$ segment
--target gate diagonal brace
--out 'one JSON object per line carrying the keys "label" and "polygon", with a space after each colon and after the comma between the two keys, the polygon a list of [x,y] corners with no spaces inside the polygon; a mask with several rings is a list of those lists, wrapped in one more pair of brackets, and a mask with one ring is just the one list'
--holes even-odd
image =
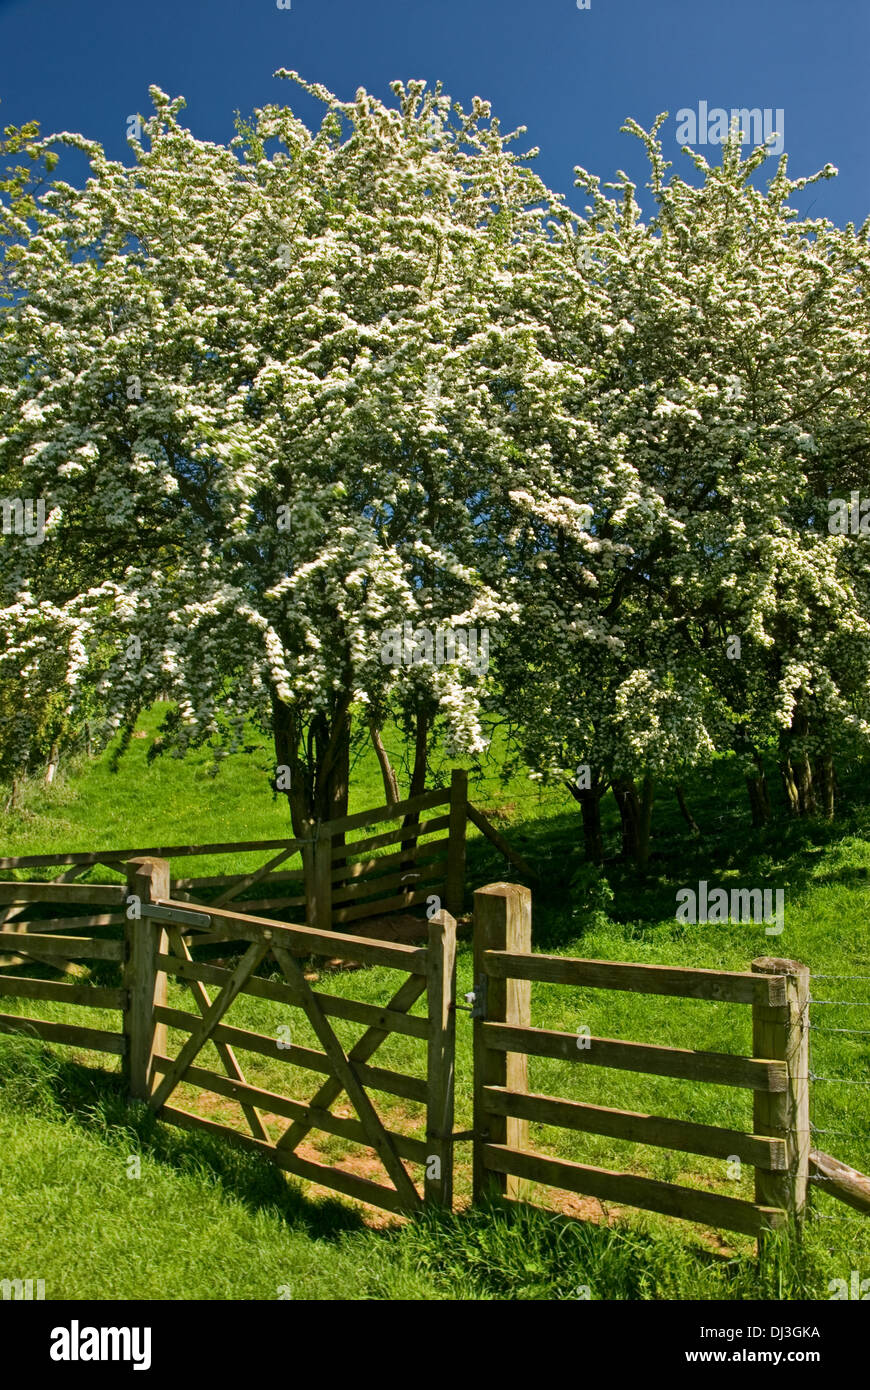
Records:
{"label": "gate diagonal brace", "polygon": [[421,1199],[381,1119],[321,1007],[316,995],[311,989],[299,965],[287,951],[276,946],[272,949],[288,984],[296,996],[296,1001],[305,1013],[335,1070],[336,1077],[352,1102],[366,1133],[368,1142],[377,1154],[399,1194],[412,1210],[421,1208]]}

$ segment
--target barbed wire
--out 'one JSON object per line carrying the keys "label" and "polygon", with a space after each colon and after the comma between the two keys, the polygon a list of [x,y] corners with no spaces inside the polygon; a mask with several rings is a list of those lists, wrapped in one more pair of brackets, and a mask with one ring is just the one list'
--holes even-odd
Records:
{"label": "barbed wire", "polygon": [[870,1036],[870,1029],[859,1029],[843,1027],[829,1027],[809,1022],[808,1027],[816,1031],[823,1031],[831,1033],[843,1033]]}
{"label": "barbed wire", "polygon": [[856,1224],[866,1226],[866,1218],[853,1217],[843,1214],[830,1215],[810,1209],[807,1214],[812,1220],[825,1221],[840,1221],[849,1224]]}
{"label": "barbed wire", "polygon": [[818,999],[812,998],[810,1004],[831,1005],[839,1005],[853,1007],[870,1007],[870,1001],[829,1000],[825,999]]}
{"label": "barbed wire", "polygon": [[823,979],[831,979],[848,980],[863,979],[870,980],[870,975],[865,974],[853,975],[845,975],[825,974],[814,972],[810,972],[810,978]]}

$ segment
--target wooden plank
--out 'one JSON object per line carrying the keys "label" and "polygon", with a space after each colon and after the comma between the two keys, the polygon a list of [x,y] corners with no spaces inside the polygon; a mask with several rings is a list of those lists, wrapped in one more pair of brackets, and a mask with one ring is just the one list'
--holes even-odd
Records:
{"label": "wooden plank", "polygon": [[407,1214],[407,1209],[395,1189],[386,1187],[337,1168],[302,1159],[293,1153],[289,1153],[240,1132],[173,1107],[164,1106],[160,1118],[183,1128],[196,1129],[218,1135],[243,1148],[259,1153],[283,1170],[367,1204],[402,1214]]}
{"label": "wooden plank", "polygon": [[[297,945],[304,946],[311,954],[337,956],[343,959],[388,966],[411,973],[426,975],[426,949],[398,943],[386,943],[348,934],[315,930],[306,926],[278,923],[251,915],[210,908],[205,909],[212,918],[214,940],[246,940],[254,942],[264,939],[264,932],[270,933],[269,940],[274,944],[291,951]],[[163,906],[184,908],[184,904],[165,899]]]}
{"label": "wooden plank", "polygon": [[488,1115],[484,1106],[484,1089],[495,1085],[520,1093],[528,1090],[528,1065],[524,1048],[509,1049],[509,1054],[490,1047],[484,1017],[497,1020],[511,1031],[525,1033],[531,1017],[531,984],[515,980],[486,980],[482,957],[487,950],[531,952],[531,892],[520,885],[498,883],[479,889],[474,893],[474,929],[473,940],[475,992],[480,1003],[486,988],[485,1011],[473,1018],[473,1191],[475,1200],[481,1199],[491,1187],[512,1199],[523,1196],[522,1186],[515,1175],[493,1175],[483,1160],[483,1145],[487,1140],[519,1149],[528,1147],[528,1122],[520,1118]]}
{"label": "wooden plank", "polygon": [[126,891],[122,885],[104,885],[56,884],[48,882],[0,882],[0,903],[40,902],[53,903],[81,903],[85,905],[103,905],[124,906]]}
{"label": "wooden plank", "polygon": [[782,1207],[800,1221],[805,1211],[809,1174],[810,1131],[809,1118],[809,968],[799,962],[782,958],[763,957],[752,961],[752,970],[762,978],[773,974],[786,977],[787,996],[781,1007],[771,1007],[766,1003],[757,1003],[753,1009],[753,1055],[779,1059],[787,1074],[787,1086],[774,1093],[757,1092],[753,1099],[753,1127],[755,1132],[785,1139],[788,1153],[788,1167],[785,1173],[771,1173],[757,1168],[755,1175],[755,1198],[759,1205]]}
{"label": "wooden plank", "polygon": [[338,866],[332,870],[332,884],[339,884],[346,880],[352,882],[377,871],[385,874],[391,869],[395,869],[406,864],[412,860],[416,863],[423,863],[446,856],[449,848],[449,839],[442,838],[389,854],[361,860],[350,865]]}
{"label": "wooden plank", "polygon": [[382,894],[389,894],[389,890],[402,888],[403,883],[416,891],[421,890],[424,883],[444,882],[446,873],[446,855],[441,855],[436,863],[429,865],[424,864],[420,869],[413,868],[382,878],[372,879],[362,878],[344,887],[332,891],[332,903],[356,903],[366,899],[379,900]]}
{"label": "wooden plank", "polygon": [[241,892],[264,879],[272,870],[285,861],[295,852],[291,849],[285,848],[257,870],[226,887],[225,891],[217,897],[213,905],[220,906],[238,897]]}
{"label": "wooden plank", "polygon": [[[336,910],[333,913],[333,923],[340,923],[381,915],[408,908],[427,901],[432,894],[432,885],[419,890],[384,899],[374,899],[370,902]],[[357,959],[357,953],[348,953],[348,958]],[[440,879],[434,879],[433,885],[438,883]]]}
{"label": "wooden plank", "polygon": [[81,1047],[88,1050],[123,1055],[126,1048],[126,1040],[123,1034],[99,1030],[81,1026],[36,1020],[23,1016],[0,1014],[0,1033],[23,1033],[52,1043]]}
{"label": "wooden plank", "polygon": [[[392,996],[387,1006],[390,1011],[404,1012],[411,1008],[427,985],[427,978],[410,976]],[[357,1065],[367,1062],[389,1035],[386,1029],[379,1027],[370,1027],[353,1046],[348,1057]],[[328,1108],[341,1093],[341,1084],[332,1077],[319,1088],[311,1103],[317,1108]],[[310,1128],[299,1122],[294,1122],[277,1143],[279,1148],[294,1148],[303,1139]],[[424,1100],[428,1099],[428,1089],[423,1082]]]}
{"label": "wooden plank", "polygon": [[[325,1053],[294,1044],[279,1051],[276,1038],[220,1023],[209,1040],[226,1042],[233,1047],[254,1052],[290,1065],[332,1076],[332,1065]],[[358,1064],[357,1069],[363,1083],[385,1093],[426,1104],[427,1088],[425,1080],[384,1069]],[[166,1007],[156,1009],[158,1020],[188,1033],[202,1021],[197,1016]],[[312,1103],[320,1106],[331,1103],[323,1100],[319,1093]],[[335,1082],[334,1099],[343,1089],[340,1083]]]}
{"label": "wooden plank", "polygon": [[784,1092],[788,1084],[785,1062],[593,1037],[587,1040],[590,1046],[578,1049],[576,1035],[529,1027],[508,1027],[487,1021],[481,1025],[486,1046],[491,1049],[519,1052],[591,1065],[751,1089],[755,1091]]}
{"label": "wooden plank", "polygon": [[394,1145],[362,1082],[355,1064],[350,1061],[297,962],[288,952],[276,947],[274,952],[290,988],[296,992],[298,1005],[305,1013],[322,1047],[332,1063],[333,1071],[354,1107],[367,1136],[367,1141],[376,1153],[406,1206],[412,1211],[423,1204]]}
{"label": "wooden plank", "polygon": [[429,970],[427,980],[429,1039],[427,1054],[427,1074],[428,1090],[426,1140],[428,1148],[424,1181],[424,1202],[452,1210],[453,1206],[455,1047],[455,995],[456,921],[448,911],[442,910],[429,922]]}
{"label": "wooden plank", "polygon": [[[205,877],[171,878],[171,889],[172,897],[176,896],[177,891],[215,887],[228,887],[245,880],[249,876],[242,874],[226,875],[203,876]],[[304,869],[282,871],[269,874],[266,881],[268,885],[290,882],[304,882]]]}
{"label": "wooden plank", "polygon": [[518,852],[514,850],[480,810],[473,806],[472,802],[466,802],[466,809],[467,817],[524,876],[538,882],[538,876],[525,859]]}
{"label": "wooden plank", "polygon": [[[316,991],[321,1006],[327,1015],[423,1039],[429,1036],[428,1020],[378,1006]],[[230,974],[227,970],[202,962],[196,962],[169,955],[160,957],[160,967],[182,979],[222,985]],[[293,996],[287,986],[278,981],[251,977],[244,987],[243,993],[277,1002],[293,1004]]]}
{"label": "wooden plank", "polygon": [[48,956],[58,955],[66,959],[86,958],[122,961],[126,953],[123,941],[100,938],[29,933],[23,938],[11,931],[0,931],[0,950],[7,946],[17,952],[25,951]]}
{"label": "wooden plank", "polygon": [[446,804],[449,800],[449,790],[441,788],[426,792],[401,802],[357,813],[338,819],[323,823],[320,829],[332,835],[359,828],[365,828],[383,821],[396,819],[410,813],[421,811],[439,805]]}
{"label": "wooden plank", "polygon": [[127,920],[124,913],[112,914],[83,915],[66,918],[24,919],[16,918],[6,924],[3,931],[24,933],[32,931],[38,933],[53,932],[74,929],[80,930],[108,926],[123,926]]}
{"label": "wooden plank", "polygon": [[0,859],[0,870],[68,865],[95,865],[108,858],[122,863],[134,858],[165,859],[203,855],[238,853],[249,853],[284,848],[299,850],[304,842],[299,840],[270,839],[245,842],[226,842],[198,845],[162,846],[54,855],[34,855]]}
{"label": "wooden plank", "polygon": [[100,1009],[124,1010],[128,993],[123,989],[84,985],[72,985],[26,977],[0,976],[0,996],[31,998],[80,1005]]}
{"label": "wooden plank", "polygon": [[546,1095],[514,1093],[504,1087],[486,1086],[482,1096],[486,1113],[517,1116],[529,1121],[552,1125],[576,1131],[599,1134],[626,1141],[720,1158],[739,1157],[743,1162],[770,1170],[783,1170],[787,1165],[785,1140],[751,1134],[729,1129],[555,1098]]}
{"label": "wooden plank", "polygon": [[870,1213],[870,1178],[857,1170],[820,1151],[812,1149],[809,1155],[809,1164],[810,1172],[822,1180],[822,1189],[828,1194],[864,1214]]}
{"label": "wooden plank", "polygon": [[483,1151],[486,1165],[494,1171],[513,1174],[525,1179],[619,1204],[645,1209],[722,1229],[736,1230],[755,1236],[762,1230],[782,1228],[787,1225],[787,1215],[783,1210],[763,1207],[743,1200],[624,1173],[518,1151],[502,1145],[486,1144]]}
{"label": "wooden plank", "polygon": [[[405,826],[351,842],[345,846],[336,846],[334,856],[353,862],[355,857],[376,849],[396,843],[400,844],[412,839],[420,839],[424,836],[448,829],[450,824],[450,815],[443,815],[413,826]],[[405,850],[402,857],[407,857],[411,850]]]}
{"label": "wooden plank", "polygon": [[[215,1047],[228,1076],[243,1084],[245,1078],[232,1050],[226,1043],[218,1042]],[[199,980],[193,978],[188,981],[193,997],[203,1018],[211,1007],[212,1002],[204,986]],[[242,1108],[254,1136],[269,1141],[269,1135],[256,1108],[243,1104]],[[192,964],[190,953],[178,928],[172,928],[169,933],[169,940],[172,948],[185,956],[188,964]],[[221,984],[229,983],[229,972],[220,972],[228,977]],[[165,957],[159,956],[158,967]]]}
{"label": "wooden plank", "polygon": [[545,955],[489,951],[484,955],[484,969],[495,978],[514,978],[547,983],[615,990],[624,990],[652,995],[665,995],[744,1004],[779,1004],[785,1001],[785,978],[781,976],[762,976],[749,973],[640,964]]}
{"label": "wooden plank", "polygon": [[[348,1117],[334,1115],[330,1112],[257,1087],[238,1079],[191,1065],[185,1076],[184,1083],[236,1101],[243,1107],[260,1107],[268,1113],[285,1118],[300,1120],[309,1124],[311,1128],[335,1135],[366,1147],[370,1147],[364,1128],[359,1121]],[[408,1160],[426,1166],[427,1146],[424,1141],[391,1131],[391,1137],[400,1156]],[[163,1072],[170,1064],[168,1059],[160,1058],[156,1068]],[[264,1132],[265,1140],[271,1144],[268,1134]]]}
{"label": "wooden plank", "polygon": [[229,979],[204,1015],[200,1018],[182,1047],[171,1068],[154,1091],[150,1102],[153,1109],[158,1110],[184,1075],[186,1069],[211,1036],[220,1020],[234,1001],[246,980],[268,952],[268,943],[254,943],[249,948]]}

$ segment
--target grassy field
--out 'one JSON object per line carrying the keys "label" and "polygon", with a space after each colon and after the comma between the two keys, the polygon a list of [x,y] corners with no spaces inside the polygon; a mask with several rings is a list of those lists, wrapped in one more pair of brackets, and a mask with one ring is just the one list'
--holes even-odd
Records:
{"label": "grassy field", "polygon": [[[0,1037],[0,1196],[0,1277],[44,1277],[48,1298],[579,1298],[828,1298],[828,1280],[870,1269],[870,1224],[815,1187],[813,1215],[800,1250],[775,1245],[760,1264],[750,1240],[540,1189],[534,1195],[552,1214],[515,1206],[469,1211],[470,1149],[458,1145],[458,1214],[410,1223],[381,1216],[287,1179],[257,1158],[203,1135],[175,1131],[124,1100],[114,1059]],[[693,838],[666,790],[657,809],[653,864],[642,883],[614,858],[600,875],[583,869],[578,813],[566,791],[540,790],[523,776],[501,784],[495,760],[472,773],[470,794],[542,875],[534,901],[533,941],[537,949],[594,957],[744,970],[758,954],[784,954],[807,962],[815,976],[865,977],[813,980],[814,999],[861,1002],[812,1005],[813,1116],[821,1149],[870,1172],[870,1034],[833,1029],[870,1029],[870,817],[858,769],[846,791],[852,809],[833,824],[779,822],[759,838],[750,835],[741,787],[699,782],[685,791],[704,835]],[[280,836],[287,833],[287,810],[268,793],[269,750],[226,759],[214,778],[206,756],[146,763],[147,738],[135,740],[114,773],[109,755],[70,769],[52,790],[30,788],[19,811],[0,822],[3,855]],[[533,1023],[571,1033],[584,1024],[596,1035],[728,1052],[750,1049],[750,1010],[741,1006],[534,985]],[[530,1086],[551,1094],[737,1128],[751,1128],[751,1098],[742,1091],[531,1058]],[[751,1197],[751,1168],[735,1179],[725,1162],[533,1126],[532,1141],[543,1152],[744,1197]],[[675,891],[703,878],[718,885],[785,888],[787,925],[781,937],[766,937],[761,925],[683,926],[675,921]],[[290,1022],[294,1044],[317,1045],[305,1019],[275,1003],[242,996],[228,1021],[269,1034]],[[244,1053],[245,1075],[254,1085],[308,1099],[312,1075],[274,1059]],[[391,970],[329,972],[328,992],[383,1003],[397,978]],[[333,1136],[309,1136],[308,1156],[380,1178],[365,1150]],[[462,1014],[457,1039],[457,1128],[471,1127],[471,1027]],[[469,888],[516,875],[486,841],[474,836],[469,844]],[[394,1034],[378,1052],[377,1063],[423,1075],[424,1043]],[[364,752],[355,771],[351,811],[383,800],[376,760]],[[379,1095],[378,1106],[392,1127],[423,1137],[420,1107]],[[184,861],[184,873],[234,872],[248,866],[230,855]],[[45,1003],[39,1016],[88,1024],[90,1011]],[[458,952],[459,991],[472,988],[470,942]],[[237,1107],[214,1096],[208,1114],[236,1124]],[[616,856],[618,821],[609,809],[608,852]],[[173,982],[169,1004],[190,1009],[186,992]],[[360,1027],[336,1022],[336,1031],[350,1044]],[[160,713],[152,710],[140,726],[149,735]],[[128,1177],[130,1157],[141,1159],[140,1177]],[[193,1101],[193,1088],[180,1088],[179,1105]],[[112,984],[111,967],[102,966],[98,982]]]}

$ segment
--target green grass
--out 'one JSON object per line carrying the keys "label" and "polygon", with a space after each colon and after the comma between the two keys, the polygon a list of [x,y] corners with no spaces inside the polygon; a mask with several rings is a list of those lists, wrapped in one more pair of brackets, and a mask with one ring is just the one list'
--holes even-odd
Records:
{"label": "green grass", "polygon": [[[778,1245],[759,1265],[750,1240],[626,1210],[611,1228],[519,1207],[469,1211],[371,1230],[351,1203],[312,1199],[263,1161],[204,1135],[175,1131],[125,1104],[114,1059],[65,1049],[62,1062],[33,1042],[0,1040],[0,1141],[3,1157],[0,1239],[5,1277],[44,1277],[49,1297],[275,1298],[283,1285],[297,1298],[576,1298],[588,1286],[592,1298],[828,1298],[827,1280],[870,1271],[870,1224],[815,1188],[813,1217],[799,1251]],[[756,955],[787,955],[807,962],[814,974],[866,977],[812,982],[815,998],[870,1001],[870,815],[857,769],[847,811],[833,824],[779,821],[759,837],[750,832],[740,784],[724,767],[719,781],[687,783],[686,794],[705,835],[691,837],[668,793],[660,794],[651,867],[642,880],[616,860],[618,821],[609,805],[605,827],[609,860],[601,876],[583,874],[578,812],[564,790],[539,790],[523,776],[501,782],[495,761],[473,776],[471,794],[538,870],[533,931],[535,948],[569,955],[745,970]],[[268,792],[268,752],[226,759],[216,779],[207,774],[208,756],[146,764],[144,740],[135,740],[115,773],[108,755],[68,770],[56,788],[28,790],[22,811],[0,821],[5,855],[286,835],[286,809]],[[750,1010],[743,1006],[534,985],[533,1023],[573,1034],[582,1023],[595,1035],[727,1052],[751,1051]],[[813,1004],[812,1069],[812,1100],[820,1147],[870,1172],[870,1034],[822,1031],[829,1028],[870,1029],[870,1007]],[[751,1129],[751,1099],[743,1091],[531,1058],[531,1089],[590,1102]],[[532,1140],[543,1152],[750,1198],[751,1169],[735,1180],[723,1162],[533,1125]],[[760,925],[682,926],[675,921],[675,891],[703,878],[714,884],[786,889],[784,935],[768,938]],[[295,1044],[318,1046],[302,1014],[244,995],[233,1005],[228,1022],[273,1036],[289,1022]],[[245,1053],[245,1076],[256,1085],[307,1100],[321,1079],[283,1062]],[[320,972],[320,989],[383,1004],[399,977],[378,968],[355,972]],[[457,1047],[457,1128],[471,1127],[471,1025],[459,1015]],[[469,888],[517,875],[486,840],[469,839]],[[377,1064],[423,1076],[424,1043],[393,1034],[373,1059]],[[357,764],[351,810],[380,803],[383,792],[374,758],[366,753]],[[422,1138],[421,1108],[375,1095],[389,1124]],[[175,872],[231,872],[249,866],[236,856],[175,861]],[[109,1014],[41,1003],[39,1017],[105,1026]],[[354,1161],[363,1151],[337,1138],[320,1138],[321,1162]],[[456,1179],[460,1204],[470,1195],[469,1146],[461,1143]],[[459,945],[458,989],[472,989],[470,945]],[[142,1154],[142,1178],[128,1180],[124,1163],[130,1153]],[[186,990],[172,982],[170,1004],[192,1010]],[[213,1116],[233,1123],[238,1109],[215,1099]],[[94,982],[116,983],[115,966],[94,967]],[[335,1021],[341,1041],[352,1044],[361,1028]],[[3,1010],[27,1014],[32,1004],[8,999]],[[195,1090],[181,1087],[179,1105],[192,1106]],[[152,710],[140,726],[152,732],[159,716]],[[219,1064],[212,1048],[199,1064]]]}

